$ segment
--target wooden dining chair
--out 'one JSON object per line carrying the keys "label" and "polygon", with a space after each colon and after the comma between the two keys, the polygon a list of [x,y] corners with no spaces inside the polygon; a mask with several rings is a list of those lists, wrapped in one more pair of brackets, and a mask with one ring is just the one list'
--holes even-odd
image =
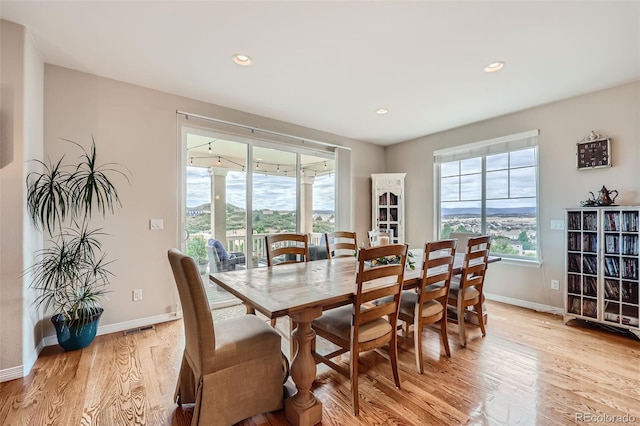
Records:
{"label": "wooden dining chair", "polygon": [[306,234],[290,233],[282,233],[278,234],[270,234],[265,237],[265,241],[268,266],[273,266],[277,264],[285,264],[290,263],[305,262],[309,261],[308,237]]}
{"label": "wooden dining chair", "polygon": [[327,259],[330,259],[340,257],[352,257],[357,251],[357,237],[356,232],[346,231],[333,231],[335,232],[325,233],[325,242],[327,254]]}
{"label": "wooden dining chair", "polygon": [[185,339],[183,356],[174,398],[178,405],[195,403],[191,425],[230,425],[252,416],[281,409],[283,405],[283,380],[287,378],[283,371],[283,359],[280,334],[254,315],[245,315],[214,324],[207,297],[198,269],[193,259],[176,249],[170,249],[168,255],[182,307]]}
{"label": "wooden dining chair", "polygon": [[[265,236],[265,242],[268,266],[283,265],[291,263],[308,262],[309,258],[308,236],[306,234],[290,233],[283,233],[279,234],[272,234]],[[294,341],[290,336],[290,355],[292,360],[297,349]],[[296,325],[293,320],[289,317],[289,333],[292,333]],[[277,318],[273,318],[269,321],[272,327],[276,326]]]}
{"label": "wooden dining chair", "polygon": [[[396,330],[400,298],[403,282],[408,245],[388,245],[358,250],[358,261],[353,304],[329,310],[311,323],[317,335],[337,345],[341,348],[325,356],[314,352],[316,363],[321,362],[350,378],[352,393],[353,414],[357,416],[359,412],[358,381],[358,367],[359,353],[388,345],[392,371],[396,387],[401,388],[397,360],[397,334]],[[349,370],[335,363],[331,359],[346,352],[350,352],[350,366]],[[398,256],[401,260],[396,264],[371,264],[376,259],[388,256]],[[374,301],[389,298],[385,303],[372,304]]]}
{"label": "wooden dining chair", "polygon": [[[466,347],[465,320],[465,313],[476,314],[483,338],[486,334],[482,306],[484,301],[483,288],[491,242],[491,237],[487,235],[488,236],[470,237],[467,244],[462,274],[451,279],[450,291],[448,301],[449,309],[455,310],[455,317],[458,323],[459,333],[462,347]],[[467,309],[472,306],[476,312]]]}
{"label": "wooden dining chair", "polygon": [[405,331],[409,325],[413,325],[414,344],[417,370],[419,374],[423,374],[422,331],[425,326],[431,324],[439,324],[442,341],[447,357],[451,356],[447,332],[447,305],[456,248],[456,240],[451,239],[425,243],[422,264],[422,271],[420,284],[416,291],[403,291],[399,311],[399,319],[405,322]]}

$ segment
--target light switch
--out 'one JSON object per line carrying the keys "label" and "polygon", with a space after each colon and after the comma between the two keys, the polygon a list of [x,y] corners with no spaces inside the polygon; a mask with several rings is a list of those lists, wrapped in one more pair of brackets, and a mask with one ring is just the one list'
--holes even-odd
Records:
{"label": "light switch", "polygon": [[564,221],[565,220],[551,220],[550,223],[551,227],[550,225],[551,230],[563,230],[565,226]]}
{"label": "light switch", "polygon": [[150,219],[150,229],[153,230],[159,230],[163,229],[163,219]]}

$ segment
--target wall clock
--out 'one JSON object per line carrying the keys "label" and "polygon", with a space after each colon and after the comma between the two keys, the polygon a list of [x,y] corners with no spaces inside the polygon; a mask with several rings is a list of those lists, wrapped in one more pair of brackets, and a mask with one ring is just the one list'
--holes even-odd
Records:
{"label": "wall clock", "polygon": [[577,151],[576,155],[577,161],[577,170],[607,167],[611,167],[611,138],[598,138],[591,140],[584,140],[577,143]]}

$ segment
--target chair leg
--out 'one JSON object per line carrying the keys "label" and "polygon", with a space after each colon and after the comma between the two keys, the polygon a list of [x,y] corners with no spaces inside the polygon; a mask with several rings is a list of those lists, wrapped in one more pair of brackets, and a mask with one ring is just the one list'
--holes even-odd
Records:
{"label": "chair leg", "polygon": [[353,351],[353,347],[350,353],[350,377],[352,392],[352,402],[353,412],[355,416],[359,416],[359,407],[358,384],[358,361],[359,355],[357,351]]}
{"label": "chair leg", "polygon": [[422,325],[420,319],[417,317],[415,317],[414,329],[413,334],[414,332],[414,347],[416,362],[417,372],[422,375],[423,372],[423,365],[422,342]]}
{"label": "chair leg", "polygon": [[458,294],[457,307],[458,325],[459,329],[459,333],[461,341],[461,345],[466,348],[466,343],[465,326],[464,321],[465,323],[464,316],[465,312],[464,311],[463,300],[464,294]]}
{"label": "chair leg", "polygon": [[406,321],[402,321],[402,329],[403,337],[408,337],[409,331],[410,324]]}
{"label": "chair leg", "polygon": [[273,318],[270,320],[270,324],[272,328],[275,328],[276,326],[276,322],[277,318]]}
{"label": "chair leg", "polygon": [[451,357],[450,349],[447,330],[447,325],[446,306],[444,312],[443,317],[440,322],[440,328],[443,344],[447,357]]}
{"label": "chair leg", "polygon": [[482,302],[479,302],[475,307],[476,312],[478,317],[478,321],[481,329],[482,335],[483,337],[486,336],[485,323],[484,325],[483,313]]}
{"label": "chair leg", "polygon": [[[397,333],[392,333],[391,340],[389,343],[389,352],[390,358],[395,384],[398,389],[401,387],[400,382],[398,367],[397,358]],[[414,329],[414,334],[416,331]]]}

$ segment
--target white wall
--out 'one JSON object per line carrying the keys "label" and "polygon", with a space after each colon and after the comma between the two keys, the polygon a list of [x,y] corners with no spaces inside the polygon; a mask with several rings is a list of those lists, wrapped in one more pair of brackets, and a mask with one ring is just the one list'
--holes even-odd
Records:
{"label": "white wall", "polygon": [[[95,222],[113,236],[104,239],[109,258],[117,260],[113,263],[112,292],[103,304],[105,311],[100,326],[114,325],[121,327],[143,318],[159,320],[167,317],[176,310],[178,299],[167,258],[167,249],[179,245],[176,240],[178,217],[177,123],[176,110],[186,111],[261,128],[341,145],[352,149],[355,222],[356,231],[364,237],[370,225],[370,197],[369,174],[382,171],[384,149],[381,147],[188,99],[47,64],[45,68],[45,113],[44,128],[46,157],[56,158],[70,149],[69,144],[59,139],[64,138],[73,140],[88,146],[93,134],[97,144],[101,162],[120,162],[132,171],[131,186],[122,180],[117,180],[123,207],[117,214]],[[164,231],[149,231],[149,218],[164,218]],[[131,302],[131,291],[138,288],[143,290],[143,302]],[[44,335],[53,335],[53,329],[48,325]]]}
{"label": "white wall", "polygon": [[[550,290],[550,279],[557,279],[564,284],[564,231],[550,230],[550,219],[564,219],[564,208],[580,206],[580,201],[589,198],[589,191],[597,191],[604,185],[609,189],[617,189],[620,193],[617,203],[625,205],[640,205],[640,82],[618,87],[526,110],[387,147],[385,155],[385,172],[406,172],[406,240],[413,246],[434,238],[434,216],[433,151],[439,149],[498,137],[539,128],[539,195],[539,236],[543,263],[541,268],[525,267],[501,262],[491,266],[487,275],[486,292],[499,296],[557,308],[563,307],[562,291]],[[577,171],[575,166],[576,142],[589,134],[591,130],[612,137],[612,168]]]}
{"label": "white wall", "polygon": [[26,203],[25,178],[32,164],[26,162],[27,158],[42,153],[43,93],[43,83],[44,65],[30,37],[22,26],[0,20],[0,48],[1,52],[0,77],[0,258],[0,381],[20,377],[30,369],[37,356],[36,348],[41,339],[39,323],[40,316],[32,307],[32,293],[28,288],[28,277],[23,277],[23,271],[32,261],[32,253],[43,245],[41,240],[31,227],[24,207]]}

